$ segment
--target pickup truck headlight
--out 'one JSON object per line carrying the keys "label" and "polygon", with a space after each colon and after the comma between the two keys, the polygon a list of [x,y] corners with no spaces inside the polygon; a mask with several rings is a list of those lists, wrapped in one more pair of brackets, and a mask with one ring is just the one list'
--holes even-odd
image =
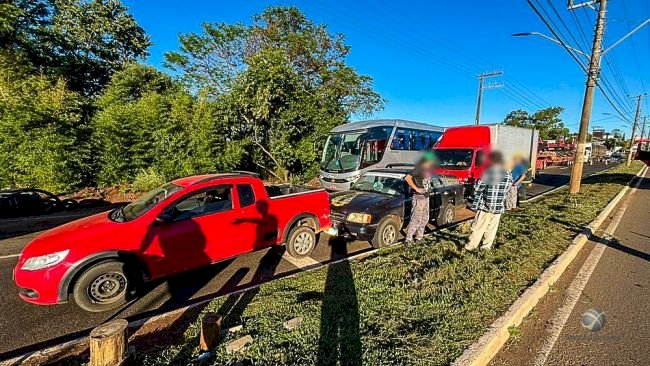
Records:
{"label": "pickup truck headlight", "polygon": [[360,213],[352,213],[347,216],[347,221],[352,222],[365,224],[369,224],[371,222],[371,218],[372,218],[370,214]]}
{"label": "pickup truck headlight", "polygon": [[33,271],[56,265],[65,259],[69,252],[69,250],[62,251],[41,256],[33,257],[24,262],[21,268],[23,270]]}

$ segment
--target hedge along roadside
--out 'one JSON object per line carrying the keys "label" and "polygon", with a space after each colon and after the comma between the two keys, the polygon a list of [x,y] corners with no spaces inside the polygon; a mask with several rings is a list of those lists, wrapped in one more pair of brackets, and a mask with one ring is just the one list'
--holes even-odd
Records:
{"label": "hedge along roadside", "polygon": [[[335,358],[372,364],[449,364],[484,333],[494,319],[506,311],[525,289],[538,278],[543,269],[569,246],[573,237],[602,210],[641,166],[636,164],[631,167],[619,167],[584,180],[582,193],[573,200],[558,192],[527,206],[522,211],[505,215],[497,239],[497,249],[490,252],[463,254],[459,249],[466,239],[467,232],[439,232],[419,245],[390,247],[360,262],[343,262],[292,278],[268,283],[246,293],[233,295],[213,301],[203,310],[224,314],[224,327],[243,324],[243,330],[237,334],[228,335],[222,344],[246,334],[252,334],[254,342],[239,353],[227,354],[221,344],[209,364],[227,364],[246,360],[258,364],[305,364],[328,363]],[[167,348],[156,354],[141,354],[147,350],[140,350],[135,363],[148,365],[191,364],[198,354],[199,319],[186,330],[183,343]],[[284,321],[299,316],[304,319],[299,328],[290,331],[281,327]]]}

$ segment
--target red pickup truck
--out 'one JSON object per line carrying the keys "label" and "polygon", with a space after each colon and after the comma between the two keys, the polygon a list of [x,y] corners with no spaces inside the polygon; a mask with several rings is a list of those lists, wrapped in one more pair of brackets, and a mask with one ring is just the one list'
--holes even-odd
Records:
{"label": "red pickup truck", "polygon": [[316,246],[318,233],[330,227],[330,205],[328,193],[321,189],[289,185],[264,186],[263,182],[253,174],[240,172],[193,176],[175,180],[152,191],[125,207],[91,216],[57,227],[38,236],[23,249],[14,272],[14,278],[21,298],[29,302],[46,305],[66,302],[71,297],[82,309],[95,312],[113,309],[126,302],[140,283],[217,262],[259,249],[285,243],[289,254],[296,257],[308,256]]}

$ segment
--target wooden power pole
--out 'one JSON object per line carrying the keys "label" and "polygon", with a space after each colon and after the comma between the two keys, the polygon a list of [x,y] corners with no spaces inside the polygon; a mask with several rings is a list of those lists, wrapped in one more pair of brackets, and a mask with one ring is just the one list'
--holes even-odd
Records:
{"label": "wooden power pole", "polygon": [[632,97],[637,99],[637,105],[634,122],[633,125],[631,138],[630,143],[628,147],[628,150],[626,162],[626,166],[630,166],[632,159],[632,148],[634,145],[635,136],[640,116],[640,112],[641,102],[642,98],[647,94],[637,95],[639,96]]}
{"label": "wooden power pole", "polygon": [[479,75],[478,74],[479,84],[476,115],[475,118],[475,124],[478,125],[480,124],[480,117],[482,102],[482,95],[484,89],[497,88],[503,86],[500,84],[495,84],[484,86],[484,79],[490,77],[498,76],[504,73],[500,71],[498,72],[483,73]]}
{"label": "wooden power pole", "polygon": [[597,80],[600,70],[600,63],[602,48],[602,43],[605,27],[605,21],[607,0],[600,0],[592,49],[589,66],[580,122],[577,145],[570,179],[569,190],[570,194],[575,194],[579,192],[581,182],[586,144],[594,97],[595,88],[597,84]]}

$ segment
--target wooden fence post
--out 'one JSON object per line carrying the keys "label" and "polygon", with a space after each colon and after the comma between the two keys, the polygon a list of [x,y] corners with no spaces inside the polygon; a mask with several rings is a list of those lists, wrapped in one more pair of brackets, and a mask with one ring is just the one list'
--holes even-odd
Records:
{"label": "wooden fence post", "polygon": [[89,346],[90,350],[90,366],[117,366],[122,364],[126,359],[128,352],[128,322],[124,319],[118,319],[103,324],[93,329],[90,334]]}
{"label": "wooden fence post", "polygon": [[215,347],[219,339],[222,318],[218,315],[214,313],[207,313],[203,318],[201,327],[200,338],[200,349],[205,352]]}

